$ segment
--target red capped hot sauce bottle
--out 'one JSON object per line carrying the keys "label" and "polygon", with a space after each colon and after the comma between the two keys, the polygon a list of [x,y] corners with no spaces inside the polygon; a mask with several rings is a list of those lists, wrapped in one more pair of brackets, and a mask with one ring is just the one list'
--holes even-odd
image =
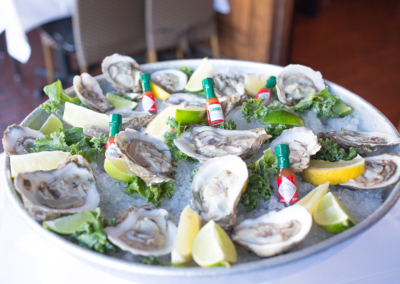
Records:
{"label": "red capped hot sauce bottle", "polygon": [[257,99],[260,98],[264,98],[264,104],[267,105],[271,97],[272,91],[273,89],[276,85],[276,78],[275,76],[271,76],[267,81],[267,82],[264,88],[260,89],[255,98]]}
{"label": "red capped hot sauce bottle", "polygon": [[154,95],[152,91],[151,90],[151,82],[150,75],[146,73],[142,73],[144,74],[141,74],[141,83],[143,92],[142,97],[142,102],[143,110],[151,113],[153,112],[157,112],[156,100]]}
{"label": "red capped hot sauce bottle", "polygon": [[202,82],[203,88],[205,92],[206,96],[206,108],[208,120],[210,126],[217,127],[222,124],[222,123],[226,121],[224,120],[224,116],[221,105],[218,99],[215,95],[214,90],[214,86],[212,78],[205,78]]}
{"label": "red capped hot sauce bottle", "polygon": [[275,154],[277,158],[278,164],[278,172],[277,181],[278,185],[279,201],[287,206],[298,201],[298,193],[295,175],[294,174],[290,167],[289,152],[290,154],[289,146],[286,144],[279,144],[275,146]]}
{"label": "red capped hot sauce bottle", "polygon": [[119,114],[111,114],[110,119],[109,126],[110,124],[110,132],[109,137],[106,142],[105,149],[105,160],[107,157],[122,158],[119,154],[116,149],[115,140],[115,135],[119,132],[121,123],[122,121],[122,116]]}

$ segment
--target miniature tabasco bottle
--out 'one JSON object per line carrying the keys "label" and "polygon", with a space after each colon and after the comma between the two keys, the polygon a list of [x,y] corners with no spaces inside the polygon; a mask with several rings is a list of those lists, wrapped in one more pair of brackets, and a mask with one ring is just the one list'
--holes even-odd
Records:
{"label": "miniature tabasco bottle", "polygon": [[226,121],[224,120],[224,116],[221,105],[218,99],[215,95],[214,90],[214,86],[212,78],[205,78],[202,82],[203,88],[205,92],[206,96],[206,108],[208,120],[210,126],[217,127],[222,124],[222,123]]}
{"label": "miniature tabasco bottle", "polygon": [[119,131],[122,120],[122,116],[119,114],[111,114],[110,119],[109,126],[110,124],[110,134],[105,146],[105,158],[109,157],[120,158],[122,158],[121,157],[117,151],[115,141],[115,136]]}
{"label": "miniature tabasco bottle", "polygon": [[277,158],[278,164],[278,172],[277,181],[278,185],[279,201],[287,205],[287,206],[293,203],[298,201],[298,193],[296,181],[295,176],[290,167],[289,152],[290,154],[289,146],[286,144],[280,144],[275,146],[275,153]]}
{"label": "miniature tabasco bottle", "polygon": [[151,80],[149,74],[145,73],[141,75],[141,82],[143,94],[142,96],[142,100],[143,110],[149,112],[157,112],[156,100],[154,95],[151,90]]}
{"label": "miniature tabasco bottle", "polygon": [[271,97],[272,91],[276,84],[276,78],[275,76],[271,76],[267,81],[267,82],[264,88],[260,89],[255,98],[257,99],[260,98],[264,98],[264,104],[267,105]]}

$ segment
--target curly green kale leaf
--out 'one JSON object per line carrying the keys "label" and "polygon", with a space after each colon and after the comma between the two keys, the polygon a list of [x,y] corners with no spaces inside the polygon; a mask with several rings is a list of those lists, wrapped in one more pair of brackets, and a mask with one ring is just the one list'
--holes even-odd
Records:
{"label": "curly green kale leaf", "polygon": [[324,140],[323,139],[319,139],[319,143],[320,143],[322,147],[321,148],[313,157],[312,155],[312,159],[323,160],[327,161],[334,162],[341,160],[350,160],[354,159],[357,155],[357,153],[351,146],[349,149],[348,154],[345,149],[338,146],[337,143],[332,144],[332,140],[328,139]]}
{"label": "curly green kale leaf", "polygon": [[180,71],[181,71],[187,75],[187,80],[189,80],[191,76],[192,76],[194,72],[191,68],[184,66],[181,67],[177,69]]}
{"label": "curly green kale leaf", "polygon": [[139,263],[148,265],[163,266],[171,266],[166,262],[160,261],[157,257],[151,256],[147,256],[149,257],[141,258]]}
{"label": "curly green kale leaf", "polygon": [[294,127],[286,124],[280,124],[276,125],[270,124],[266,124],[265,131],[266,129],[267,134],[273,136],[264,143],[267,143],[272,141],[282,134],[283,131],[287,129]]}
{"label": "curly green kale leaf", "polygon": [[262,98],[258,98],[260,99],[249,99],[248,102],[244,102],[242,105],[242,113],[247,122],[250,123],[251,119],[253,118],[259,120],[260,123],[265,124],[265,122],[264,122],[266,118],[272,111],[277,110],[290,110],[290,108],[282,104],[278,101],[276,101],[272,104],[266,107],[264,104],[264,99]]}
{"label": "curly green kale leaf", "polygon": [[236,130],[237,126],[233,120],[232,119],[227,123],[223,122],[219,127],[220,129],[231,130]]}
{"label": "curly green kale leaf", "polygon": [[59,79],[58,81],[44,87],[44,91],[47,96],[49,97],[50,101],[46,102],[45,103],[41,105],[41,108],[45,110],[47,112],[57,113],[59,111],[59,107],[62,109],[66,108],[65,107],[65,103],[67,102],[82,106],[84,106],[83,105],[78,96],[74,97],[71,97],[67,95],[62,86],[62,84]]}

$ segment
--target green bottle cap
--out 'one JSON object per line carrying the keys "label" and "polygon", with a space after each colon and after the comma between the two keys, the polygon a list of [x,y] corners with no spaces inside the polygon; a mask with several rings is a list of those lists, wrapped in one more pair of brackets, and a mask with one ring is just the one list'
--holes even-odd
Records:
{"label": "green bottle cap", "polygon": [[276,77],[274,76],[270,76],[270,78],[268,79],[265,87],[271,90],[276,86]]}
{"label": "green bottle cap", "polygon": [[279,169],[290,168],[290,162],[289,158],[290,150],[288,145],[286,144],[279,144],[275,146],[275,154],[277,158],[278,163],[278,167]]}
{"label": "green bottle cap", "polygon": [[112,137],[113,137],[119,132],[120,126],[122,122],[122,116],[119,114],[111,114],[109,124],[110,128],[110,132],[109,136]]}
{"label": "green bottle cap", "polygon": [[151,83],[150,75],[146,73],[142,73],[144,74],[141,74],[141,77],[142,91],[149,91],[151,90],[150,81]]}
{"label": "green bottle cap", "polygon": [[204,80],[203,78],[202,85],[206,95],[207,100],[208,99],[214,97],[216,97],[214,91],[214,86],[213,79],[211,78],[205,78]]}

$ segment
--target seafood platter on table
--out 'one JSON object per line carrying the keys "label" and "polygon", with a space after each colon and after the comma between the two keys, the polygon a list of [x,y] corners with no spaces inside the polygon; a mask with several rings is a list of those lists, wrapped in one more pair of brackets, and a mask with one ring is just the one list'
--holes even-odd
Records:
{"label": "seafood platter on table", "polygon": [[187,270],[199,275],[212,271],[233,271],[242,267],[259,269],[299,259],[326,249],[363,231],[382,217],[398,199],[400,174],[399,135],[387,119],[364,100],[337,85],[324,80],[321,73],[303,65],[289,65],[284,68],[272,65],[230,60],[181,60],[140,65],[131,57],[113,54],[102,61],[102,75],[95,77],[85,73],[75,77],[71,88],[64,90],[59,80],[43,89],[49,98],[19,125],[13,124],[6,129],[2,141],[6,155],[6,177],[14,200],[20,200],[23,214],[51,238],[62,240],[64,249],[79,250],[82,259],[89,250],[91,259],[102,253],[102,259],[126,266],[177,271]]}

